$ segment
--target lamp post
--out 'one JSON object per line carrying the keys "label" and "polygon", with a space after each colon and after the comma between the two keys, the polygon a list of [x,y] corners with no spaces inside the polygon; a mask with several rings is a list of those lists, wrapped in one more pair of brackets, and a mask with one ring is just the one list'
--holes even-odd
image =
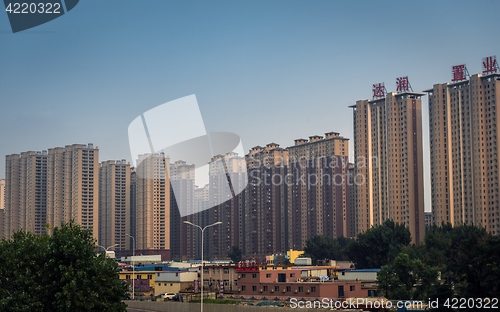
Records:
{"label": "lamp post", "polygon": [[129,234],[124,234],[127,236],[128,236],[133,239],[133,253],[132,258],[133,274],[132,281],[133,279],[132,288],[132,299],[135,299],[135,265],[134,261],[135,255],[135,238]]}
{"label": "lamp post", "polygon": [[98,247],[100,247],[104,249],[105,251],[105,255],[107,258],[107,250],[108,252],[109,248],[112,248],[118,246],[119,246],[119,244],[115,244],[106,248],[104,246],[100,245],[95,245]]}
{"label": "lamp post", "polygon": [[203,278],[204,266],[204,231],[206,228],[222,224],[220,221],[206,226],[202,228],[201,226],[194,224],[193,223],[188,221],[184,221],[184,223],[200,229],[201,231],[201,282],[201,312],[203,312],[203,294],[204,282]]}

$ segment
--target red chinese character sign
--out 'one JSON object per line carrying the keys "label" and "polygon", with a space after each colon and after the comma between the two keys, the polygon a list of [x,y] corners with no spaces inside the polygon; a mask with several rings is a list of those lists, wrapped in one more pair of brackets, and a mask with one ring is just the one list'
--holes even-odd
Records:
{"label": "red chinese character sign", "polygon": [[488,74],[497,72],[499,68],[496,58],[496,56],[491,56],[483,58],[482,64],[483,68],[483,74]]}
{"label": "red chinese character sign", "polygon": [[454,82],[466,80],[466,74],[467,70],[466,69],[465,64],[460,65],[452,66],[452,82]]}
{"label": "red chinese character sign", "polygon": [[410,91],[411,87],[409,83],[408,76],[404,76],[406,77],[400,77],[396,78],[396,91],[399,92],[405,92]]}
{"label": "red chinese character sign", "polygon": [[382,98],[385,97],[386,91],[384,84],[385,83],[376,83],[378,84],[373,84],[372,93],[373,91],[373,97],[374,99],[378,98]]}

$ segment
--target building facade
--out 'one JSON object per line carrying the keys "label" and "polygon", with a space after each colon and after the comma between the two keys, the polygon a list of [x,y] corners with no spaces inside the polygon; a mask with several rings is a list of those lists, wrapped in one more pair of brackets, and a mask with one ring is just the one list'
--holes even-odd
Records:
{"label": "building facade", "polygon": [[192,226],[187,226],[182,222],[187,221],[197,225],[199,221],[195,210],[195,200],[194,196],[195,186],[195,165],[190,165],[183,161],[179,160],[170,165],[169,177],[172,192],[170,197],[171,201],[171,225],[170,229],[171,235],[171,252],[172,258],[181,260],[194,259],[197,251],[194,245],[198,239],[199,229]]}
{"label": "building facade", "polygon": [[5,229],[4,220],[5,216],[4,218],[5,213],[4,213],[5,189],[5,181],[4,179],[0,179],[0,238],[1,240],[4,236],[4,227]]}
{"label": "building facade", "polygon": [[496,235],[500,234],[500,221],[498,156],[500,152],[500,145],[498,140],[500,123],[500,112],[498,108],[500,85],[500,74],[496,72],[481,74],[475,74],[468,79],[464,76],[460,79],[451,83],[435,84],[432,89],[427,90],[429,105],[429,125],[431,160],[431,178],[433,214],[436,224],[449,223],[453,225],[472,224],[485,227],[487,231]]}
{"label": "building facade", "polygon": [[423,151],[422,146],[422,126],[421,97],[424,93],[404,91],[387,93],[382,97],[371,100],[359,100],[353,107],[354,128],[355,174],[357,221],[357,233],[365,232],[374,226],[382,224],[386,219],[391,219],[398,223],[404,224],[410,231],[413,243],[422,243],[425,234],[424,225]]}
{"label": "building facade", "polygon": [[135,238],[136,250],[144,251],[149,250],[170,250],[171,218],[170,200],[171,192],[168,176],[168,169],[170,165],[170,159],[162,153],[156,154],[147,154],[139,155],[138,164],[136,170],[135,183],[136,185],[135,232],[132,236]]}
{"label": "building facade", "polygon": [[289,160],[288,168],[290,180],[288,184],[288,225],[289,248],[301,250],[305,247],[306,240],[316,235],[322,235],[332,238],[343,236],[350,237],[350,228],[352,215],[350,209],[348,161],[348,139],[341,136],[335,132],[328,132],[325,137],[316,135],[309,137],[309,141],[302,139],[295,140],[295,145],[287,148]]}
{"label": "building facade", "polygon": [[98,239],[98,222],[99,218],[98,203],[98,187],[99,183],[98,170],[98,148],[91,145],[74,144],[64,147],[52,148],[47,151],[35,152],[31,151],[6,156],[5,203],[5,237],[10,237],[13,231],[23,230],[41,234],[47,232],[46,223],[51,228],[58,226],[63,222],[73,220],[84,228],[92,230],[94,239]]}
{"label": "building facade", "polygon": [[288,151],[280,147],[275,143],[271,143],[263,147],[257,146],[251,149],[246,158],[248,169],[249,182],[244,194],[244,210],[242,226],[244,235],[241,244],[243,253],[248,256],[261,255],[265,255],[277,252],[282,252],[286,251],[289,243],[287,235],[288,233],[287,193],[288,189],[285,180],[287,174],[288,162]]}
{"label": "building facade", "polygon": [[124,160],[110,160],[101,162],[99,174],[100,178],[99,191],[99,237],[98,244],[106,248],[116,245],[115,250],[131,250],[130,238],[125,234],[130,234],[131,218],[131,212],[130,179],[131,175],[130,168],[130,164]]}
{"label": "building facade", "polygon": [[208,219],[204,219],[201,223],[205,226],[218,222],[222,222],[222,224],[207,228],[204,237],[206,240],[204,246],[209,259],[227,259],[227,254],[233,246],[238,246],[240,241],[240,221],[242,218],[242,202],[240,194],[236,195],[237,190],[241,190],[246,183],[247,174],[247,170],[244,157],[232,152],[222,155],[217,155],[212,157],[209,167],[209,206],[212,207],[207,212]]}

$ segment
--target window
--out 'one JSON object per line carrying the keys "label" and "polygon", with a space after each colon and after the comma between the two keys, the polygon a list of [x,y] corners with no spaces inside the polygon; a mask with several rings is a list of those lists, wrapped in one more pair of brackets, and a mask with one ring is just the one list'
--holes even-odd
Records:
{"label": "window", "polygon": [[242,274],[241,276],[242,278],[246,278],[246,274]]}
{"label": "window", "polygon": [[287,286],[286,289],[287,292],[291,292],[291,286]]}
{"label": "window", "polygon": [[350,291],[355,291],[355,286],[353,285],[350,286]]}
{"label": "window", "polygon": [[244,291],[246,290],[246,286],[242,286],[241,290],[242,288],[242,291]]}
{"label": "window", "polygon": [[252,286],[252,291],[255,291],[253,292],[257,291],[257,287],[256,286]]}
{"label": "window", "polygon": [[149,281],[150,280],[152,279],[152,275],[147,275]]}
{"label": "window", "polygon": [[257,274],[255,273],[253,273],[252,276],[252,278],[257,278]]}
{"label": "window", "polygon": [[279,290],[279,286],[274,286],[274,289],[277,293]]}
{"label": "window", "polygon": [[368,297],[377,297],[377,291],[375,290],[368,290]]}
{"label": "window", "polygon": [[130,279],[130,275],[126,275],[126,278],[127,280]]}
{"label": "window", "polygon": [[268,291],[268,286],[263,286],[263,291]]}
{"label": "window", "polygon": [[303,292],[303,286],[299,286],[298,288],[298,292]]}
{"label": "window", "polygon": [[267,273],[269,274],[266,274],[266,278],[271,278],[271,274]]}
{"label": "window", "polygon": [[138,280],[142,279],[142,275],[137,275],[137,279],[140,279]]}
{"label": "window", "polygon": [[294,278],[295,277],[295,273],[290,273],[290,278]]}
{"label": "window", "polygon": [[224,268],[223,271],[224,274],[229,274],[229,269],[228,268]]}
{"label": "window", "polygon": [[311,288],[311,293],[312,293],[316,292],[316,288],[317,287],[313,286]]}

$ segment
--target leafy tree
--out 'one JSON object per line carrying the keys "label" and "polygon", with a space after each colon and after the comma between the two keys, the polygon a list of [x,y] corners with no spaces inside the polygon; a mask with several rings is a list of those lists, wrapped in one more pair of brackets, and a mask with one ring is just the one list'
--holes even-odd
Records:
{"label": "leafy tree", "polygon": [[355,264],[357,268],[379,268],[392,262],[396,257],[404,246],[408,246],[411,241],[411,235],[408,229],[402,224],[397,224],[391,220],[386,220],[382,225],[376,226],[365,232],[358,235],[356,240],[350,242],[347,248],[349,257]]}
{"label": "leafy tree", "polygon": [[404,300],[405,299],[428,300],[429,290],[438,285],[438,269],[425,264],[419,259],[411,259],[408,254],[400,253],[391,264],[383,266],[377,276],[379,292],[388,298]]}
{"label": "leafy tree", "polygon": [[337,250],[336,254],[334,259],[337,260],[345,261],[350,260],[348,254],[348,249],[347,249],[352,239],[347,238],[342,236],[339,237],[334,239]]}
{"label": "leafy tree", "polygon": [[443,284],[433,296],[440,298],[444,297],[451,293],[459,297],[494,297],[499,291],[500,270],[497,268],[500,263],[500,243],[497,238],[487,233],[485,229],[471,225],[464,225],[453,227],[449,224],[443,224],[439,227],[434,226],[427,232],[425,240],[425,252],[423,258],[428,264],[439,268]]}
{"label": "leafy tree", "polygon": [[232,246],[231,250],[229,251],[227,256],[235,263],[237,263],[241,261],[242,259],[242,250],[237,246]]}
{"label": "leafy tree", "polygon": [[[424,300],[428,298],[432,300],[439,299],[439,303],[444,303],[447,298],[474,298],[497,297],[500,292],[500,237],[491,235],[483,228],[471,225],[463,225],[454,227],[449,224],[443,224],[439,226],[434,226],[426,232],[425,244],[418,246],[403,246],[399,255],[387,265],[382,267],[378,277],[380,290],[382,294],[386,293],[389,299],[415,299]],[[440,306],[435,311],[448,311],[446,307]],[[440,281],[436,283],[436,273],[440,277]]]}
{"label": "leafy tree", "polygon": [[318,260],[325,260],[334,258],[334,250],[335,246],[334,245],[333,240],[327,237],[319,235],[317,235],[306,241],[306,245],[304,249],[304,253],[311,258],[313,263],[316,264]]}
{"label": "leafy tree", "polygon": [[72,222],[62,224],[60,228],[55,227],[52,237],[46,234],[39,236],[21,231],[14,234],[11,240],[3,240],[0,244],[0,261],[2,265],[0,273],[0,311],[126,311],[126,306],[121,299],[126,294],[126,286],[118,279],[116,271],[117,264],[112,260],[105,258],[104,254],[97,256],[94,251],[95,242],[89,230],[85,230]]}
{"label": "leafy tree", "polygon": [[275,256],[274,264],[275,266],[284,265],[290,265],[290,261],[289,260],[286,256],[282,255],[279,255]]}
{"label": "leafy tree", "polygon": [[304,248],[305,256],[307,257],[311,257],[313,263],[317,263],[318,260],[348,260],[347,251],[347,246],[349,245],[350,239],[344,237],[334,238],[330,238],[321,235],[317,235],[306,241],[306,247]]}

